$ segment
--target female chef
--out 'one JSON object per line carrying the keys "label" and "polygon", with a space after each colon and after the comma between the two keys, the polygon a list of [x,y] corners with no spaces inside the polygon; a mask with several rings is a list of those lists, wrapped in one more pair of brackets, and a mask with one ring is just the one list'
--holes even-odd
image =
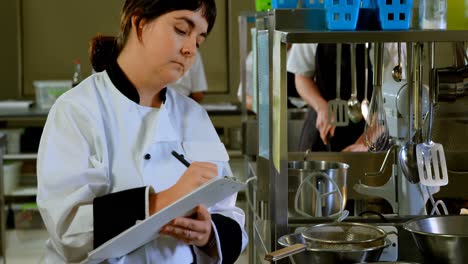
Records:
{"label": "female chef", "polygon": [[[106,70],[92,75],[57,100],[50,111],[41,139],[38,156],[38,188],[37,203],[50,236],[46,246],[46,259],[48,263],[78,262],[84,260],[90,251],[147,217],[155,213],[214,177],[231,175],[227,153],[205,111],[191,99],[165,87],[189,70],[196,56],[198,46],[204,42],[214,23],[216,12],[214,0],[126,0],[123,7],[120,33],[116,42],[116,57],[106,65]],[[163,228],[156,239],[120,258],[105,260],[110,263],[233,263],[248,243],[244,227],[244,212],[235,206],[235,194],[209,208],[200,205],[193,216],[176,218]],[[173,150],[182,154],[192,164],[187,168],[170,154]]]}

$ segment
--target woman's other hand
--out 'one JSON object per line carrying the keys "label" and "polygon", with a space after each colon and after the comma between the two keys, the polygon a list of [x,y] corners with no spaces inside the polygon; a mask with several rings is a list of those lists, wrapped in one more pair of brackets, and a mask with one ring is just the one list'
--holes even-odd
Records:
{"label": "woman's other hand", "polygon": [[316,84],[312,79],[311,76],[308,76],[300,74],[295,74],[295,79],[296,89],[301,98],[305,100],[309,106],[310,106],[315,110],[317,114],[316,125],[317,130],[320,132],[320,136],[325,145],[328,145],[327,135],[330,134],[330,137],[333,137],[335,132],[335,126],[332,126],[328,121],[328,104],[326,100],[321,96],[319,89]]}
{"label": "woman's other hand", "polygon": [[207,253],[212,256],[212,254],[216,253],[216,247],[210,243],[212,241],[214,234],[212,227],[211,216],[205,206],[201,205],[196,207],[196,210],[192,217],[179,217],[174,219],[170,223],[163,227],[160,233],[162,234],[171,236],[188,244],[197,246],[201,248]]}
{"label": "woman's other hand", "polygon": [[342,150],[344,152],[366,152],[368,151],[368,147],[366,143],[365,144],[365,139],[364,135],[361,135],[355,142]]}
{"label": "woman's other hand", "polygon": [[156,194],[151,194],[149,200],[149,207],[150,215],[155,213],[171,204],[177,200],[182,197],[214,178],[218,175],[217,165],[212,163],[206,162],[193,162],[175,184],[170,188],[160,192]]}
{"label": "woman's other hand", "polygon": [[329,133],[331,138],[334,136],[335,130],[336,127],[332,125],[329,123],[328,114],[328,105],[326,101],[324,101],[317,109],[317,114],[316,127],[320,134],[320,136],[325,145],[329,144],[328,143],[327,136]]}

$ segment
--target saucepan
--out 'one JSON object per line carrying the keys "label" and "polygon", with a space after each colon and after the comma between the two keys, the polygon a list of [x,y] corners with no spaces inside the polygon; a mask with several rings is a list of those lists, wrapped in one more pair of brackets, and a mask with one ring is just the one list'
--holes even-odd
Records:
{"label": "saucepan", "polygon": [[448,67],[446,68],[438,68],[434,70],[434,77],[436,88],[437,94],[436,96],[438,101],[450,102],[454,101],[459,97],[463,96],[465,91],[464,86],[464,76],[465,70],[454,67]]}
{"label": "saucepan", "polygon": [[356,263],[374,261],[378,261],[383,250],[388,247],[391,243],[386,237],[387,233],[378,227],[370,225],[357,223],[327,223],[304,228],[299,232],[283,236],[279,238],[278,243],[285,248],[270,253],[265,256],[265,260],[270,261],[275,261],[290,256],[295,264],[309,263],[318,263],[322,264],[341,263]]}
{"label": "saucepan", "polygon": [[[391,242],[385,239],[385,245],[368,248],[351,250],[345,250],[323,249],[310,247],[305,243],[307,243],[300,233],[299,233],[282,236],[278,241],[281,246],[285,247],[283,253],[279,250],[266,255],[265,259],[268,261],[276,261],[288,256],[292,258],[293,263],[298,264],[309,264],[313,263],[328,264],[333,264],[340,263],[344,264],[349,263],[357,263],[373,261],[378,261],[384,249],[390,246]],[[291,246],[296,246],[291,253]],[[298,247],[300,247],[301,251],[298,251]]]}
{"label": "saucepan", "polygon": [[374,262],[358,263],[361,264],[419,264],[418,262],[414,262],[398,261],[384,261],[380,262]]}

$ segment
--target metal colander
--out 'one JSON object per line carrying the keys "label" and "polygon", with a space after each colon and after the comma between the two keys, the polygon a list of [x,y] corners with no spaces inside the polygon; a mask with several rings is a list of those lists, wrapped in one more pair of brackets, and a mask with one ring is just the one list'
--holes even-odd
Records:
{"label": "metal colander", "polygon": [[326,224],[321,224],[309,227],[302,231],[302,235],[307,241],[308,246],[313,248],[320,249],[347,250],[357,250],[381,246],[385,244],[386,232],[380,228],[375,226],[357,223],[328,223]]}

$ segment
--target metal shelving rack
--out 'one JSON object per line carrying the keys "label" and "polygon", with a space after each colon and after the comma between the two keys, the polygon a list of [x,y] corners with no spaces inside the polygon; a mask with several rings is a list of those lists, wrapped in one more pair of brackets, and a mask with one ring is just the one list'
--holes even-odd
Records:
{"label": "metal shelving rack", "polygon": [[[4,186],[3,182],[4,180],[3,169],[1,169],[0,172],[0,208],[2,209],[0,212],[0,263],[3,263],[5,258],[5,251],[6,247],[5,243],[6,239],[6,217],[4,207],[5,202],[4,195],[4,190],[3,192]],[[5,152],[6,146],[6,137],[4,134],[0,133],[0,168],[3,168],[3,156]]]}
{"label": "metal shelving rack", "polygon": [[257,255],[277,248],[277,239],[288,232],[288,192],[287,188],[288,182],[287,115],[286,59],[287,44],[300,43],[359,43],[370,42],[374,43],[397,42],[447,42],[468,41],[468,31],[462,30],[451,31],[439,30],[378,31],[356,31],[350,32],[324,31],[314,31],[307,28],[308,23],[314,14],[313,10],[303,9],[280,9],[270,11],[266,17],[257,17],[257,23],[264,22],[268,29],[258,30],[257,39],[259,87],[259,122],[265,125],[259,125],[259,138],[267,138],[266,143],[259,142],[259,155],[257,161],[258,190],[257,197],[259,208],[256,209],[262,220],[254,222],[254,241],[257,246]]}

